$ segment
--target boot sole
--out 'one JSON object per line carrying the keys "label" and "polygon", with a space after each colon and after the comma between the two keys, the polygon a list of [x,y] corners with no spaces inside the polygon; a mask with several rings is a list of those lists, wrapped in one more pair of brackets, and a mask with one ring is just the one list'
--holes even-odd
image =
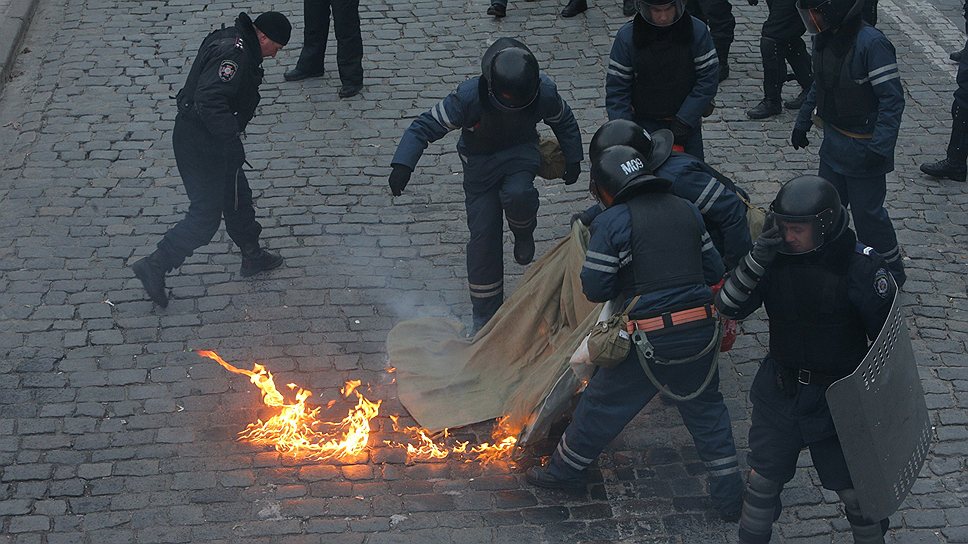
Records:
{"label": "boot sole", "polygon": [[154,294],[148,286],[148,277],[150,272],[146,270],[147,265],[140,260],[132,265],[132,269],[136,277],[142,284],[144,290],[145,290],[152,302],[163,308],[166,308],[168,304],[168,299],[164,287],[160,293],[156,292]]}
{"label": "boot sole", "polygon": [[936,172],[929,172],[923,168],[919,168],[923,173],[929,176],[940,179],[947,179],[952,181],[961,182],[966,182],[966,179],[968,179],[968,173],[957,176],[949,175],[944,173]]}

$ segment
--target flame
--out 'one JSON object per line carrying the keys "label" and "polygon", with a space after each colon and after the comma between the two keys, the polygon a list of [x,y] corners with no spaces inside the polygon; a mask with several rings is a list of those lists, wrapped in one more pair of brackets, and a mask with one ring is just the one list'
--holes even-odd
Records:
{"label": "flame", "polygon": [[[359,380],[348,380],[340,390],[344,398],[356,394],[357,403],[342,420],[335,422],[319,421],[320,407],[312,408],[305,403],[313,393],[293,383],[286,384],[290,391],[295,391],[295,400],[289,404],[276,387],[271,373],[262,365],[255,363],[252,371],[237,368],[226,362],[214,351],[199,350],[196,354],[212,359],[231,372],[248,376],[251,382],[259,388],[265,405],[279,410],[270,420],[249,424],[239,435],[239,439],[273,447],[279,452],[323,460],[349,458],[360,454],[367,448],[371,427],[370,422],[378,415],[382,400],[370,402],[358,390],[363,383]],[[453,455],[461,457],[465,462],[477,461],[483,465],[509,458],[516,444],[519,430],[508,427],[506,417],[498,419],[491,435],[493,443],[486,442],[469,448],[470,441],[451,440],[449,429],[444,429],[436,439],[427,429],[411,426],[399,429],[397,416],[391,415],[393,430],[409,435],[409,442],[405,443],[384,440],[385,445],[406,449],[408,461],[421,461],[445,459]],[[333,407],[337,401],[331,399],[326,406],[327,410]]]}

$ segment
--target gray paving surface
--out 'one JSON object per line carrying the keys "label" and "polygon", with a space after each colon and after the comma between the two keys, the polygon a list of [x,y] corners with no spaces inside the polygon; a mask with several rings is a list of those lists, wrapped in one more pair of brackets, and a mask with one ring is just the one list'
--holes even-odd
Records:
{"label": "gray paving surface", "polygon": [[[395,322],[419,314],[469,316],[462,249],[467,237],[454,135],[428,149],[405,196],[392,201],[384,184],[394,144],[408,122],[478,70],[480,52],[495,35],[517,35],[530,44],[573,108],[587,138],[603,120],[603,70],[612,36],[623,21],[619,5],[601,3],[573,20],[559,20],[555,1],[512,3],[507,20],[486,19],[480,2],[363,0],[366,88],[360,98],[339,101],[334,65],[323,79],[284,84],[282,74],[298,55],[299,33],[278,60],[267,60],[262,106],[248,133],[247,151],[258,172],[251,175],[267,244],[287,257],[287,267],[257,280],[238,276],[239,254],[222,231],[168,280],[175,297],[167,311],[153,308],[126,266],[145,253],[188,207],[171,152],[172,94],[180,87],[199,42],[208,30],[232,19],[240,9],[228,1],[44,0],[36,14],[11,80],[0,101],[0,543],[228,542],[321,543],[734,542],[736,526],[718,522],[708,509],[701,466],[673,407],[655,402],[603,454],[588,493],[579,497],[531,489],[520,473],[533,459],[485,467],[453,461],[407,465],[399,451],[382,446],[391,413],[404,413],[386,369],[385,335]],[[906,257],[910,321],[936,435],[930,457],[902,511],[892,517],[890,543],[968,542],[968,322],[965,272],[968,259],[968,197],[965,185],[922,178],[916,165],[940,157],[946,143],[954,68],[943,59],[964,42],[958,1],[881,0],[881,26],[896,44],[908,98],[895,171],[889,178],[889,205]],[[250,383],[191,353],[192,349],[215,349],[239,367],[263,361],[279,378],[313,389],[318,403],[337,398],[343,379],[362,378],[384,404],[368,454],[344,464],[297,461],[233,439],[246,423],[267,415]],[[709,160],[743,184],[760,204],[769,201],[781,181],[816,168],[817,132],[806,152],[787,147],[793,113],[765,122],[747,121],[743,112],[759,98],[758,29],[766,9],[739,2],[733,77],[721,86],[718,110],[705,126]],[[775,542],[850,542],[835,496],[820,490],[813,468],[803,468],[786,490]],[[749,418],[748,388],[766,343],[765,322],[749,319],[735,348],[723,361],[723,382],[740,447],[745,449]],[[587,204],[583,178],[576,187],[540,182],[539,253],[565,233],[569,213]],[[301,2],[276,4],[301,26]],[[523,268],[507,265],[514,279]],[[483,424],[467,432],[486,435]]]}

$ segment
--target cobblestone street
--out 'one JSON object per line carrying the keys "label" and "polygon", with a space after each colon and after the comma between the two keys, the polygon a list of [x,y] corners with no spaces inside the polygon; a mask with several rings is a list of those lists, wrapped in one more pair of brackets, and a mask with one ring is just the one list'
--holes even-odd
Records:
{"label": "cobblestone street", "polygon": [[[464,250],[468,237],[455,133],[429,146],[403,197],[391,197],[386,182],[396,143],[410,121],[480,70],[480,54],[495,37],[514,36],[526,41],[574,111],[586,144],[604,120],[604,76],[612,38],[623,22],[621,2],[594,2],[589,11],[570,20],[557,17],[563,2],[512,0],[506,19],[487,18],[485,0],[362,0],[365,88],[359,97],[339,99],[333,37],[324,78],[284,82],[302,43],[302,1],[250,6],[219,0],[40,0],[0,103],[0,544],[243,542],[283,544],[496,543],[735,543],[738,525],[721,522],[706,497],[704,468],[673,404],[653,401],[599,459],[587,493],[578,495],[531,488],[522,474],[548,448],[485,466],[453,460],[407,464],[405,452],[382,444],[394,413],[411,425],[388,369],[385,336],[398,321],[418,316],[454,316],[470,326]],[[904,296],[935,435],[927,463],[887,535],[891,543],[968,543],[968,185],[926,178],[917,165],[945,157],[956,68],[947,53],[965,45],[960,1],[880,0],[878,26],[894,42],[907,99],[894,172],[888,175],[888,204],[909,272]],[[171,151],[175,100],[204,35],[244,10],[256,14],[268,8],[285,12],[294,25],[292,42],[274,59],[266,59],[261,105],[247,131],[246,150],[264,244],[287,258],[284,268],[252,278],[240,277],[240,253],[223,230],[167,279],[173,297],[167,310],[153,306],[127,266],[147,254],[189,206]],[[820,131],[811,131],[809,149],[796,151],[788,144],[795,112],[753,122],[744,115],[762,96],[758,32],[768,10],[735,0],[736,39],[731,52],[732,76],[720,85],[716,110],[704,125],[706,160],[745,187],[758,205],[769,203],[781,183],[800,173],[816,173]],[[367,398],[384,399],[367,454],[345,462],[299,460],[235,439],[248,423],[269,416],[254,385],[192,352],[213,349],[238,368],[264,363],[282,384],[293,382],[312,390],[319,405],[341,398],[339,388],[350,378],[369,384]],[[852,543],[837,494],[823,490],[805,452],[796,478],[785,488],[774,543]],[[750,421],[748,389],[768,343],[763,310],[745,322],[735,348],[721,359],[722,384],[743,461]],[[570,215],[590,205],[587,159],[577,185],[537,180],[541,199],[536,236],[539,256],[568,232]],[[506,234],[505,261],[512,288],[525,270],[511,258],[511,237]],[[487,441],[491,425],[484,423],[461,432]]]}

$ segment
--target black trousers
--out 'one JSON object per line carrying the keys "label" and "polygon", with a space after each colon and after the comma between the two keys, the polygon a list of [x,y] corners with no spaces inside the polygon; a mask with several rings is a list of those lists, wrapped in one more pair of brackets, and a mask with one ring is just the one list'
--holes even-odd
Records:
{"label": "black trousers", "polygon": [[304,12],[305,20],[304,43],[297,65],[299,69],[312,72],[323,69],[325,53],[328,39],[331,13],[337,42],[337,64],[342,85],[361,85],[363,81],[363,71],[362,67],[363,47],[361,35],[359,12],[359,0],[304,0]]}
{"label": "black trousers", "polygon": [[239,247],[257,245],[262,228],[256,220],[251,191],[242,168],[244,157],[238,145],[227,144],[215,138],[196,120],[179,114],[176,119],[173,135],[173,145],[177,166],[190,202],[186,216],[167,232],[157,246],[164,265],[169,270],[177,267],[198,248],[208,244],[214,236],[224,218],[227,233]]}
{"label": "black trousers", "polygon": [[732,13],[732,7],[729,0],[688,0],[687,5],[688,12],[707,23],[710,29],[710,33],[717,50],[728,49],[734,39],[735,19]]}

